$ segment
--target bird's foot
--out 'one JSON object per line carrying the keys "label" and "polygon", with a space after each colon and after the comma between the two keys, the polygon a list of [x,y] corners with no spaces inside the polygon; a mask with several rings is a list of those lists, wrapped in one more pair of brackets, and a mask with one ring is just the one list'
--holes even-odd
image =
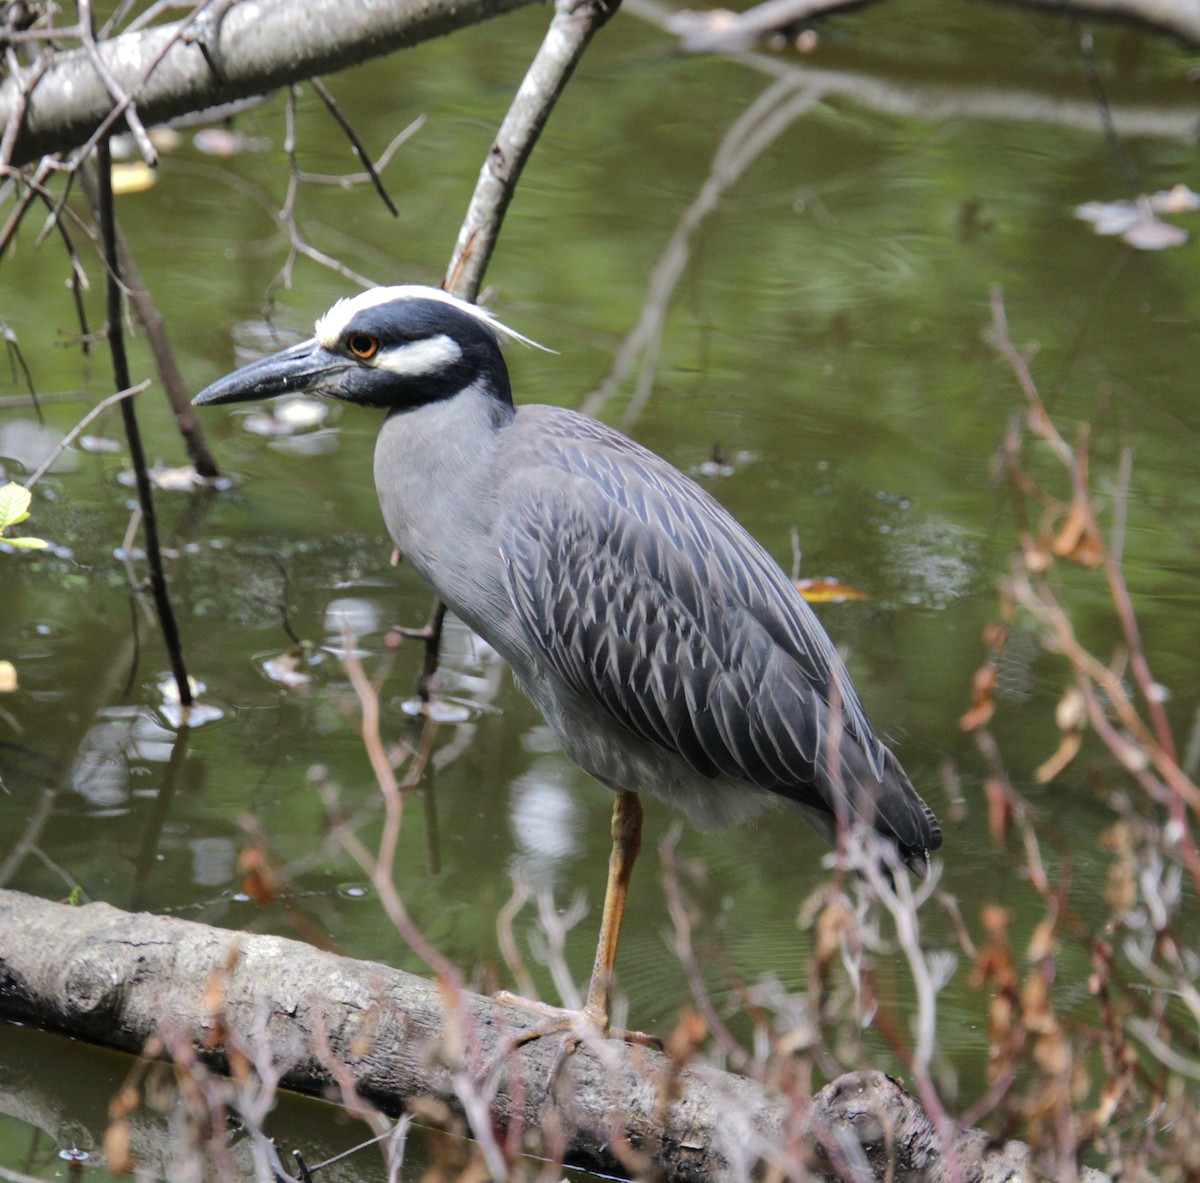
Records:
{"label": "bird's foot", "polygon": [[611,1039],[662,1050],[664,1042],[656,1035],[610,1027],[606,1012],[586,1006],[579,1010],[557,1007],[539,1000],[529,999],[503,990],[492,996],[498,1001],[539,1016],[544,1020],[514,1038],[514,1046],[521,1047],[542,1038],[564,1034],[571,1036],[566,1047],[568,1054],[589,1039]]}

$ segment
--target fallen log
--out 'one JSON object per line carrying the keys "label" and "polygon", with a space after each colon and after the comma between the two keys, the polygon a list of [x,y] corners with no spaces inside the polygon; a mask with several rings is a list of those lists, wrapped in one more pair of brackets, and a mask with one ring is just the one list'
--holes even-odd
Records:
{"label": "fallen log", "polygon": [[[281,1084],[296,1091],[338,1098],[348,1080],[362,1097],[393,1113],[406,1109],[428,1115],[428,1099],[467,1120],[518,1135],[520,1148],[598,1170],[698,1181],[748,1177],[770,1167],[789,1178],[880,1180],[915,1173],[929,1181],[944,1178],[943,1148],[919,1104],[884,1073],[869,1071],[842,1076],[811,1099],[782,1096],[753,1081],[617,1040],[587,1041],[564,1059],[560,1038],[538,1039],[518,1049],[514,1040],[538,1021],[518,1008],[374,963],[337,956],[285,938],[238,933],[168,917],[126,913],[101,902],[73,908],[10,891],[0,891],[0,1017],[34,1023],[139,1055],[153,1039],[177,1044],[181,1038],[218,1065],[236,1053],[255,1065],[285,1065]],[[965,1129],[955,1139],[954,1151],[968,1181],[1029,1178],[1027,1148],[1015,1143],[990,1151],[983,1131]]]}

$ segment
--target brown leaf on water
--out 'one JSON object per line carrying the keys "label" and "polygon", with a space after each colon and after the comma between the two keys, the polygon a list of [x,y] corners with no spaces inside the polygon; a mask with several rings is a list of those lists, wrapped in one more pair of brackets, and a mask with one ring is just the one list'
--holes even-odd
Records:
{"label": "brown leaf on water", "polygon": [[799,579],[795,581],[795,586],[805,600],[810,603],[837,603],[870,599],[869,594],[862,590],[841,582],[835,578],[827,579]]}
{"label": "brown leaf on water", "polygon": [[295,650],[289,650],[263,662],[262,668],[269,678],[291,691],[304,692],[313,679],[304,669],[305,662],[301,654]]}

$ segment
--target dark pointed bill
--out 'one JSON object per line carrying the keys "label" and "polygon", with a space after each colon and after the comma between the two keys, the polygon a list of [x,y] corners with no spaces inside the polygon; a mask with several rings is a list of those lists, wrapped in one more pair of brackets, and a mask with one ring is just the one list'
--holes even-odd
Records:
{"label": "dark pointed bill", "polygon": [[353,365],[348,360],[332,353],[313,338],[247,365],[212,384],[195,396],[192,403],[197,406],[263,400],[287,394],[312,394],[333,393],[326,388],[337,381]]}

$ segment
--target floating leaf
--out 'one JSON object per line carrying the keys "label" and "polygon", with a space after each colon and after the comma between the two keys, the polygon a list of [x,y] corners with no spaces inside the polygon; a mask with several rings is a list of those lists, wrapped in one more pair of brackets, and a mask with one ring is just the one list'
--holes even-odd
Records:
{"label": "floating leaf", "polygon": [[845,584],[834,578],[827,579],[800,579],[795,581],[795,586],[805,600],[810,603],[839,603],[849,601],[866,600],[870,598],[869,594],[850,585]]}
{"label": "floating leaf", "polygon": [[270,659],[265,660],[262,664],[263,671],[269,678],[290,690],[296,691],[305,689],[312,680],[311,675],[303,671],[304,660],[301,654],[294,650],[290,650]]}
{"label": "floating leaf", "polygon": [[280,402],[269,410],[246,416],[241,423],[245,430],[254,434],[270,437],[290,436],[314,430],[323,424],[329,413],[327,405],[314,399],[302,398],[292,398]]}
{"label": "floating leaf", "polygon": [[1121,235],[1122,240],[1135,249],[1146,251],[1152,251],[1175,248],[1185,245],[1189,237],[1187,231],[1171,223],[1164,222],[1154,218],[1147,218],[1138,221]]}
{"label": "floating leaf", "polygon": [[1183,183],[1178,183],[1170,189],[1154,193],[1149,199],[1151,208],[1158,214],[1179,214],[1200,210],[1200,196]]}
{"label": "floating leaf", "polygon": [[1104,236],[1113,236],[1122,234],[1137,223],[1144,215],[1134,202],[1121,200],[1110,202],[1090,201],[1075,207],[1074,213],[1078,218],[1092,223],[1096,234]]}
{"label": "floating leaf", "polygon": [[131,162],[113,164],[111,172],[112,190],[115,195],[122,195],[146,191],[155,184],[157,179],[156,171],[143,161],[131,161]]}
{"label": "floating leaf", "polygon": [[1157,214],[1189,212],[1200,207],[1200,198],[1184,185],[1148,198],[1141,196],[1132,201],[1086,202],[1074,208],[1075,216],[1091,223],[1097,235],[1120,236],[1125,243],[1138,250],[1162,250],[1184,245],[1189,237],[1187,231],[1173,224],[1160,221]]}
{"label": "floating leaf", "polygon": [[[149,473],[151,480],[155,487],[167,492],[191,492],[207,486],[204,478],[200,477],[192,465],[173,467],[156,465]],[[125,470],[118,474],[118,480],[124,485],[131,487],[136,486],[136,474],[131,470]]]}

